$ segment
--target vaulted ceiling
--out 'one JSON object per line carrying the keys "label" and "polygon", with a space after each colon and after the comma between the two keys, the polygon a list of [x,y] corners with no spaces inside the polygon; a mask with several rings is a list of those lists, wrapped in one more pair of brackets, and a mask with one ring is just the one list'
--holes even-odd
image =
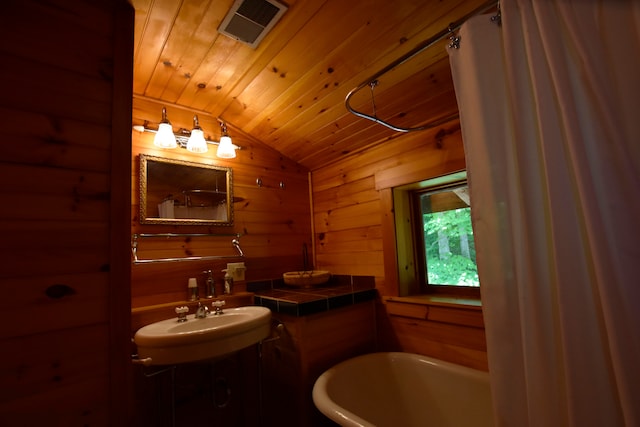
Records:
{"label": "vaulted ceiling", "polygon": [[256,48],[219,33],[218,28],[235,0],[131,0],[135,8],[134,93],[133,123],[157,126],[164,105],[174,129],[191,129],[193,115],[198,114],[202,128],[211,138],[217,140],[220,134],[218,119],[226,122],[234,142],[260,141],[311,170],[318,169],[343,157],[384,142],[400,133],[350,113],[345,106],[345,97],[353,88],[364,86],[351,97],[350,105],[357,111],[380,118],[396,126],[414,127],[455,115],[457,111],[446,50],[446,38],[377,78],[377,85],[369,85],[370,78],[417,46],[484,4],[487,0],[286,0],[287,11]]}

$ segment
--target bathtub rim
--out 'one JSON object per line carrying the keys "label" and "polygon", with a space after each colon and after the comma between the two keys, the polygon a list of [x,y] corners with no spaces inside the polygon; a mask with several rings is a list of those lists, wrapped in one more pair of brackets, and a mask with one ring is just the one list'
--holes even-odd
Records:
{"label": "bathtub rim", "polygon": [[422,363],[427,363],[445,370],[453,370],[460,371],[478,378],[489,381],[489,374],[488,372],[446,361],[429,356],[407,352],[399,352],[374,352],[352,357],[336,364],[323,372],[315,382],[312,391],[312,400],[317,409],[326,417],[344,427],[376,427],[374,425],[357,415],[341,407],[332,400],[325,391],[333,376],[341,370],[364,359],[370,359],[383,358],[392,360],[397,359],[416,359]]}

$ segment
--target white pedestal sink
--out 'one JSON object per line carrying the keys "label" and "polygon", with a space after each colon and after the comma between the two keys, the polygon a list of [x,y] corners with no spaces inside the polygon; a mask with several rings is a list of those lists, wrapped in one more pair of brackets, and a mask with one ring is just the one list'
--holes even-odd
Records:
{"label": "white pedestal sink", "polygon": [[137,331],[134,337],[134,341],[137,346],[139,359],[145,360],[145,364],[158,365],[167,365],[192,362],[224,356],[256,343],[269,336],[271,312],[268,308],[256,306],[241,307],[225,309],[223,314],[215,315],[211,313],[206,318],[195,318],[195,315],[189,315],[186,322],[178,322],[176,318],[159,321],[143,327]]}

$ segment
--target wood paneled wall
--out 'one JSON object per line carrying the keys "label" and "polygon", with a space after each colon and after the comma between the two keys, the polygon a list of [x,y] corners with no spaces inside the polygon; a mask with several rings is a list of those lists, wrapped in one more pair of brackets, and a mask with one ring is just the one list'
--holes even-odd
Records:
{"label": "wood paneled wall", "polygon": [[[385,350],[395,350],[415,352],[486,370],[486,348],[477,343],[484,340],[484,326],[470,326],[453,320],[411,319],[390,315],[387,310],[386,297],[399,295],[392,193],[392,188],[465,169],[464,151],[458,119],[431,130],[398,135],[381,146],[347,157],[342,161],[312,172],[312,191],[314,239],[317,268],[325,269],[338,274],[375,275],[376,287],[382,297],[377,311],[379,348]],[[478,310],[476,316],[481,319],[481,314]]]}
{"label": "wood paneled wall", "polygon": [[129,414],[130,370],[130,344],[128,332],[130,261],[123,252],[129,239],[129,178],[131,110],[133,10],[127,1],[10,0],[3,2],[0,23],[0,135],[0,194],[4,202],[0,214],[1,243],[0,308],[3,314],[0,329],[0,426],[46,425],[51,426],[91,425],[95,426],[126,425]]}
{"label": "wood paneled wall", "polygon": [[378,335],[382,344],[381,350],[399,350],[422,354],[481,370],[488,370],[485,333],[481,307],[477,301],[466,301],[453,298],[420,296],[416,297],[383,297],[383,308],[378,315]]}
{"label": "wood paneled wall", "polygon": [[[279,278],[283,272],[303,269],[302,244],[311,247],[311,230],[308,174],[307,170],[229,125],[228,130],[235,144],[241,146],[235,159],[225,160],[216,158],[214,149],[202,154],[193,154],[183,149],[163,150],[153,146],[153,134],[132,131],[132,149],[131,233],[241,233],[240,243],[246,257],[221,260],[139,264],[132,266],[132,308],[183,301],[187,294],[187,279],[196,276],[203,291],[205,277],[201,271],[213,269],[218,294],[222,294],[223,277],[227,262],[245,262],[247,269],[245,283],[235,283],[235,292],[246,291],[246,281]],[[139,224],[139,157],[141,153],[173,159],[231,167],[233,171],[234,211],[234,224],[230,226],[196,226]],[[232,255],[237,254],[231,245],[231,237],[196,237],[169,241],[146,239],[139,242],[139,249],[150,248],[179,257],[204,254],[208,246],[214,250],[210,255]],[[200,114],[199,119],[203,130],[214,140],[218,140],[220,135],[216,120]],[[134,98],[134,116],[141,110],[140,105],[151,101]],[[168,115],[194,114],[183,110],[173,109],[167,106]],[[162,104],[157,104],[159,121]],[[262,183],[261,187],[256,183],[259,178]]]}
{"label": "wood paneled wall", "polygon": [[390,189],[395,186],[406,184],[465,169],[464,154],[458,120],[427,131],[398,135],[378,148],[367,150],[321,169],[313,171],[311,176],[315,251],[318,268],[326,269],[336,274],[371,275],[376,276],[376,285],[381,295],[397,295],[395,271],[386,271],[385,262],[386,257],[395,258],[395,243],[392,236],[388,236],[390,223],[393,229],[393,209]]}

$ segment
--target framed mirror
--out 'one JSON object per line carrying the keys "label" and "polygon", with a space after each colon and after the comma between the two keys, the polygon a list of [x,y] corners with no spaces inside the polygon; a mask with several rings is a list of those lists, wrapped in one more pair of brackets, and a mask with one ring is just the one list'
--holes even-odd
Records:
{"label": "framed mirror", "polygon": [[140,154],[140,224],[204,225],[218,225],[229,226],[233,224],[233,191],[232,168],[164,158]]}

